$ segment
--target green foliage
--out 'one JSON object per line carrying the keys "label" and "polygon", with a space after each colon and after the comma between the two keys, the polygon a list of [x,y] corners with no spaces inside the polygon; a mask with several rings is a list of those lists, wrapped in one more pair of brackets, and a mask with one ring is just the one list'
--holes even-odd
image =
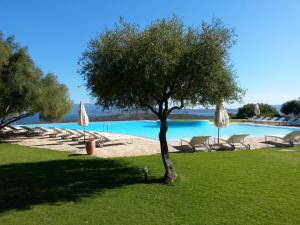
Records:
{"label": "green foliage", "polygon": [[[294,148],[297,152],[286,152],[275,149],[227,152],[184,154],[171,154],[180,176],[178,180],[172,185],[162,185],[156,181],[163,169],[159,161],[160,155],[133,157],[127,157],[115,159],[104,159],[82,155],[78,156],[70,156],[70,152],[65,152],[34,148],[16,145],[0,144],[0,208],[1,212],[0,224],[11,225],[26,225],[31,224],[46,225],[119,224],[145,225],[158,224],[171,225],[188,224],[206,225],[233,224],[286,224],[300,224],[299,210],[300,182],[299,162],[300,158],[300,147]],[[150,169],[149,178],[149,183],[144,183],[142,169],[145,165]]]}
{"label": "green foliage", "polygon": [[[242,107],[238,109],[238,113],[236,114],[235,118],[240,119],[245,119],[251,117],[253,117],[255,114],[255,104],[247,104]],[[261,103],[259,105],[258,103],[260,110],[260,116],[270,117],[274,117],[279,115],[276,109],[270,105]]]}
{"label": "green foliage", "polygon": [[298,116],[299,118],[300,114],[300,98],[297,100],[292,100],[284,103],[281,108],[281,112],[287,115],[291,115]]}
{"label": "green foliage", "polygon": [[5,39],[0,35],[0,119],[0,127],[39,112],[41,118],[48,120],[58,119],[71,110],[71,102],[68,95],[68,90],[66,86],[58,83],[57,78],[52,74],[48,74],[44,76],[41,70],[37,69],[25,48],[21,48],[14,42],[12,38]]}
{"label": "green foliage", "polygon": [[123,108],[143,108],[147,107],[159,114],[160,110],[156,107],[161,106],[161,113],[169,111],[168,100],[179,103],[178,107],[188,104],[197,104],[210,105],[218,103],[222,99],[229,101],[233,101],[239,98],[243,92],[236,84],[235,77],[230,66],[228,55],[228,49],[234,44],[235,36],[232,30],[225,27],[218,19],[209,24],[203,23],[201,27],[196,29],[185,25],[176,17],[169,19],[163,19],[155,21],[144,29],[140,29],[137,25],[127,23],[122,20],[111,30],[104,31],[95,39],[90,42],[88,48],[83,54],[79,62],[81,66],[81,73],[85,79],[87,86],[99,104],[105,107],[116,106]]}
{"label": "green foliage", "polygon": [[125,109],[136,108],[150,109],[160,120],[161,124],[159,136],[161,147],[162,158],[166,170],[164,177],[167,182],[172,181],[177,177],[174,168],[169,158],[166,134],[168,129],[167,118],[173,110],[182,108],[187,104],[196,105],[194,104],[210,105],[219,103],[223,100],[229,102],[239,99],[243,91],[237,86],[234,75],[229,63],[228,50],[234,43],[234,34],[232,30],[225,27],[218,19],[211,24],[203,23],[201,28],[195,29],[191,27],[187,27],[176,17],[169,19],[163,19],[155,21],[144,29],[140,29],[137,25],[127,23],[122,20],[113,29],[102,32],[99,37],[91,41],[88,48],[83,54],[79,62],[81,66],[81,74],[86,81],[86,85],[98,103],[106,108],[113,106]]}

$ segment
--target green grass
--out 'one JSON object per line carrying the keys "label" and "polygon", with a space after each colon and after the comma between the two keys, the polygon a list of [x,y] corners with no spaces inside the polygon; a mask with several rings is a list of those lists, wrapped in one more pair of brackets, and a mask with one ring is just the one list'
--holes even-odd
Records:
{"label": "green grass", "polygon": [[[4,144],[0,144],[0,224],[10,225],[35,224],[39,225],[64,224],[174,224],[272,224],[300,224],[300,148],[295,148],[296,152],[285,152],[273,149],[229,152],[171,154],[172,158],[179,176],[176,182],[170,185],[162,185],[159,179],[163,171],[160,155],[117,159],[100,159],[92,157],[75,155],[68,153]],[[148,166],[151,174],[150,183],[144,184],[141,170],[144,166]]]}

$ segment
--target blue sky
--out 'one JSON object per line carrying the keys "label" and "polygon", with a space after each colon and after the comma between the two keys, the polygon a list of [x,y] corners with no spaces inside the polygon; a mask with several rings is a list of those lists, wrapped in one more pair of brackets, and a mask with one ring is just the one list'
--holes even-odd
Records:
{"label": "blue sky", "polygon": [[20,44],[28,47],[30,54],[35,62],[45,73],[52,72],[59,76],[59,81],[65,83],[69,87],[71,99],[75,102],[83,101],[88,102],[92,101],[83,85],[83,81],[77,71],[78,67],[77,60],[85,49],[89,40],[94,37],[105,28],[111,28],[121,15],[128,21],[144,26],[158,18],[169,17],[175,14],[182,18],[185,24],[194,26],[198,25],[203,21],[210,21],[214,17],[221,18],[226,25],[234,28],[239,40],[231,52],[231,58],[235,68],[240,86],[247,90],[243,103],[260,102],[275,104],[280,104],[285,101],[300,97],[299,89],[300,77],[300,0],[250,0],[246,1],[232,0],[207,1],[177,0],[143,0],[112,1],[88,0],[51,0],[46,1],[34,0],[18,1],[0,0],[0,30],[6,35],[13,35]]}

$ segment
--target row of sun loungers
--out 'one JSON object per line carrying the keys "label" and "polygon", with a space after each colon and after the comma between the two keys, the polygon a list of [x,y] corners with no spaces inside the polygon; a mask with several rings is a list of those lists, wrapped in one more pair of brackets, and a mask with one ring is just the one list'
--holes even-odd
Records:
{"label": "row of sun loungers", "polygon": [[195,136],[190,139],[180,139],[181,146],[185,144],[191,147],[194,151],[198,148],[204,147],[205,148],[209,151],[213,150],[216,146],[217,148],[221,147],[230,148],[228,149],[234,150],[237,148],[244,148],[248,150],[251,148],[250,145],[245,142],[245,138],[250,135],[248,134],[241,134],[237,135],[233,135],[227,139],[219,138],[220,139],[215,138],[212,140],[211,136]]}
{"label": "row of sun loungers", "polygon": [[37,133],[39,132],[33,129],[28,127],[26,127],[26,130],[24,127],[20,126],[21,127],[15,126],[5,126],[1,131],[2,133],[11,134],[21,134],[29,136],[33,135],[32,136],[39,134]]}
{"label": "row of sun loungers", "polygon": [[[225,139],[219,138],[220,143],[216,143],[216,139],[215,137],[212,141],[210,136],[194,136],[193,138],[189,139],[180,139],[181,146],[183,145],[187,145],[191,147],[194,152],[198,148],[204,148],[208,150],[209,151],[213,150],[216,147],[229,147],[229,149],[234,150],[237,148],[244,148],[248,150],[252,147],[250,145],[246,143],[245,138],[250,135],[246,134],[240,134],[238,135],[233,135],[228,138],[229,139]],[[300,131],[293,131],[284,136],[276,136],[266,135],[265,138],[265,142],[266,142],[271,140],[277,142],[279,139],[281,144],[287,144],[292,147],[296,144],[300,144]]]}
{"label": "row of sun loungers", "polygon": [[283,117],[265,117],[261,117],[255,116],[248,119],[250,122],[266,124],[279,125],[285,125],[296,126],[300,126],[300,118],[288,118],[290,119]]}
{"label": "row of sun loungers", "polygon": [[[57,128],[47,128],[39,127],[33,128],[25,126],[8,126],[1,130],[2,133],[14,134],[19,135],[19,134],[31,136],[54,137],[59,137],[62,139],[66,139],[74,141],[82,142],[94,140],[96,141],[96,147],[103,147],[105,143],[117,142],[122,141],[125,143],[133,143],[133,137],[128,135],[108,133],[104,132],[88,131],[85,132],[80,130],[63,129]],[[214,138],[211,138],[211,136],[195,136],[189,139],[180,139],[181,145],[187,145],[191,147],[194,151],[198,148],[204,148],[210,151],[215,147],[222,146],[227,147],[232,150],[237,148],[241,148],[250,149],[250,145],[246,143],[245,138],[250,134],[237,134],[233,135],[227,139],[219,139],[218,143],[216,143],[218,139]],[[265,142],[272,140],[272,141],[276,141],[280,140],[282,143],[286,143],[290,146],[294,146],[296,144],[300,144],[300,131],[294,131],[284,136],[279,136],[265,135]]]}
{"label": "row of sun loungers", "polygon": [[113,142],[122,141],[126,143],[133,143],[133,137],[128,135],[119,134],[105,133],[106,132],[86,131],[86,132],[79,130],[66,129],[56,128],[49,128],[37,127],[33,128],[26,126],[6,126],[2,131],[2,133],[7,134],[23,135],[30,136],[37,136],[53,138],[59,138],[67,140],[77,141],[80,143],[87,141],[95,140],[98,147],[103,147],[105,143],[109,143]]}

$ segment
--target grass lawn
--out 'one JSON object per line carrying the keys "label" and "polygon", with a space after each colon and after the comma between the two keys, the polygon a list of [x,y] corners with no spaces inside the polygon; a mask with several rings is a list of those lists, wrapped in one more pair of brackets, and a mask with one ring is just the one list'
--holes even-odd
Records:
{"label": "grass lawn", "polygon": [[[300,148],[295,146],[296,152],[286,152],[272,149],[228,152],[171,154],[172,159],[179,175],[178,179],[174,184],[166,185],[159,183],[159,178],[163,171],[160,155],[117,159],[102,159],[86,156],[73,155],[69,153],[4,144],[0,144],[0,224],[34,225],[53,224],[61,225],[68,224],[76,225],[91,224],[157,224],[161,225],[172,224],[269,224],[294,224],[300,224]],[[143,176],[141,170],[146,165],[150,168],[151,179],[148,184],[143,183]]]}

